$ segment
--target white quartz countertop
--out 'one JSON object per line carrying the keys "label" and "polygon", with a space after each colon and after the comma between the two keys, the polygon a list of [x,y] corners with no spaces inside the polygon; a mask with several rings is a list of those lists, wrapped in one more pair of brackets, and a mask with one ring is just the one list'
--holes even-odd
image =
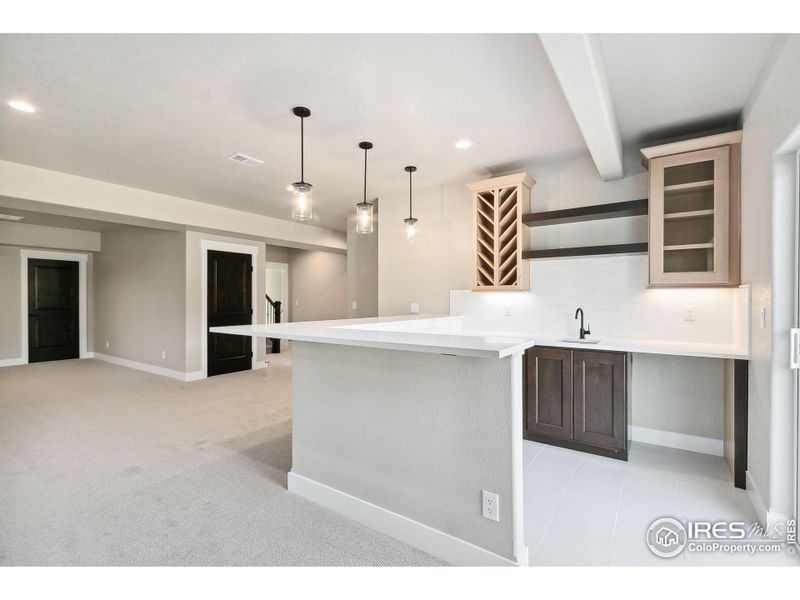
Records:
{"label": "white quartz countertop", "polygon": [[749,359],[747,350],[736,346],[685,342],[616,339],[599,336],[599,344],[572,343],[557,337],[538,335],[534,332],[471,329],[465,327],[463,317],[442,315],[405,315],[398,316],[289,323],[212,327],[210,332],[323,343],[488,358],[502,358],[519,353],[532,346],[550,346],[567,348],[727,359]]}
{"label": "white quartz countertop", "polygon": [[405,315],[399,316],[288,323],[211,327],[210,332],[344,345],[488,358],[502,358],[521,352],[535,344],[534,339],[520,334],[463,330],[461,324],[462,318],[443,315]]}

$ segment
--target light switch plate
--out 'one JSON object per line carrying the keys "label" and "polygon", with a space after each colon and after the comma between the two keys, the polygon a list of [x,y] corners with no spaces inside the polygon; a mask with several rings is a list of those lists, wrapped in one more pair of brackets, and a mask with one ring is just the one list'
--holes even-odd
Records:
{"label": "light switch plate", "polygon": [[410,313],[413,314],[419,314],[420,312],[420,304],[418,303],[410,303]]}
{"label": "light switch plate", "polygon": [[357,310],[358,304],[357,305],[357,301],[354,300],[351,302],[351,306],[352,310]]}

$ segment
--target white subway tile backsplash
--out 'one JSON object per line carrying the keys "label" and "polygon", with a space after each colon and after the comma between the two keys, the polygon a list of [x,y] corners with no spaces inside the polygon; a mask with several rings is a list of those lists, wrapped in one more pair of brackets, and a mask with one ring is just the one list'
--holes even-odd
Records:
{"label": "white subway tile backsplash", "polygon": [[[672,341],[742,345],[743,336],[747,336],[750,300],[749,286],[734,288],[648,288],[648,260],[646,255],[622,255],[616,256],[531,260],[531,292],[473,292],[466,290],[453,290],[450,297],[451,315],[465,315],[472,323],[547,336],[575,336],[578,327],[573,315],[578,306],[583,307],[594,338]],[[684,310],[687,305],[694,307],[695,321],[684,321]],[[511,316],[503,316],[506,305],[512,306]]]}

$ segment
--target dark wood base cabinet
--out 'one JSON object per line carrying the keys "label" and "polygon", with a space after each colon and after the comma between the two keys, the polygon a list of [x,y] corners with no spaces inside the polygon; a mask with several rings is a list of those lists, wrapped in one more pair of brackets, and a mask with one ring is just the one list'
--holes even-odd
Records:
{"label": "dark wood base cabinet", "polygon": [[533,347],[525,353],[524,411],[523,435],[526,439],[625,460],[628,452],[627,425],[627,353],[545,347]]}

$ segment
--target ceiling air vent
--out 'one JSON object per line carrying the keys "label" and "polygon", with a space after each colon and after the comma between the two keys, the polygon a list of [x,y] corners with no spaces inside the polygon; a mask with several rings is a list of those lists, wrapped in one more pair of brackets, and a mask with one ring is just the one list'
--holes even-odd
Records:
{"label": "ceiling air vent", "polygon": [[239,153],[235,153],[227,157],[228,159],[246,166],[253,167],[258,166],[264,164],[264,162],[258,159]]}
{"label": "ceiling air vent", "polygon": [[21,216],[16,215],[0,214],[0,220],[16,221],[20,221],[24,218]]}

